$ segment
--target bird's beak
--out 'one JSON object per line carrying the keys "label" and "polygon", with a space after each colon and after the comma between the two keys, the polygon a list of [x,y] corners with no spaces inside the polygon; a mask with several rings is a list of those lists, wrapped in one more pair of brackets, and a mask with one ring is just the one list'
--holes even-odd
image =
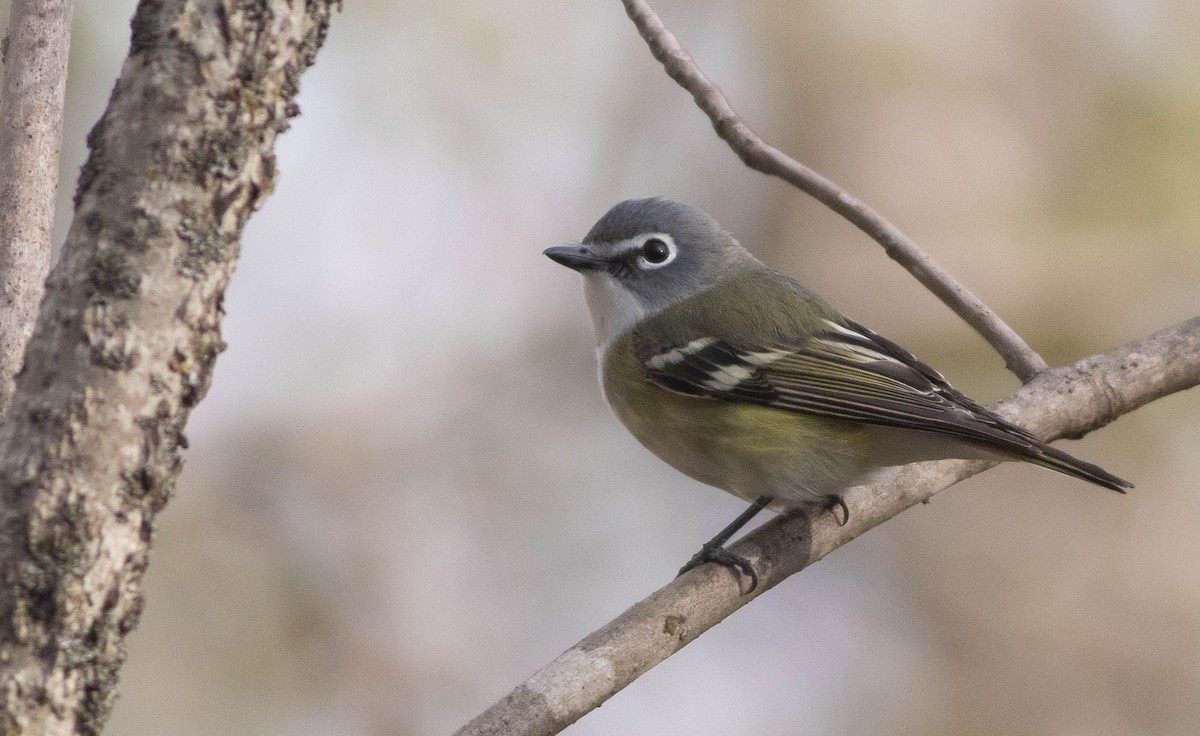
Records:
{"label": "bird's beak", "polygon": [[598,256],[585,245],[562,245],[545,249],[544,254],[555,262],[579,272],[606,269],[609,265],[608,261]]}

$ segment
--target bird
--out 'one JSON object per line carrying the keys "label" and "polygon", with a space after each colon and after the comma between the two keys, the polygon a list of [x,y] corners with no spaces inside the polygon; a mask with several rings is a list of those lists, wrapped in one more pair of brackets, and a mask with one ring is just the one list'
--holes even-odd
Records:
{"label": "bird", "polygon": [[599,219],[582,240],[545,249],[546,257],[581,274],[595,334],[601,391],[617,418],[645,448],[685,475],[750,502],[750,507],[697,552],[679,573],[711,561],[748,575],[752,592],[759,577],[749,561],[725,548],[726,541],[763,509],[829,509],[841,525],[849,521],[845,490],[870,482],[888,468],[921,461],[956,458],[1030,462],[1123,494],[1133,484],[1055,448],[958,391],[937,371],[894,342],[852,320],[791,277],[767,267],[703,210],[661,196],[620,201]]}

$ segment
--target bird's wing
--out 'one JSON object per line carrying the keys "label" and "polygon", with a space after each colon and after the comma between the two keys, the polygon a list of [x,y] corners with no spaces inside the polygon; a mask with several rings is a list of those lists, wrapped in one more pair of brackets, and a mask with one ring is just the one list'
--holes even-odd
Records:
{"label": "bird's wing", "polygon": [[1005,448],[1021,454],[1044,445],[1035,436],[976,403],[952,387],[943,376],[894,343],[849,320],[822,319],[816,330],[801,338],[768,340],[756,345],[713,336],[698,336],[680,344],[666,344],[657,340],[636,340],[633,347],[650,380],[668,390],[695,396],[761,405],[781,410],[861,423],[938,432]]}

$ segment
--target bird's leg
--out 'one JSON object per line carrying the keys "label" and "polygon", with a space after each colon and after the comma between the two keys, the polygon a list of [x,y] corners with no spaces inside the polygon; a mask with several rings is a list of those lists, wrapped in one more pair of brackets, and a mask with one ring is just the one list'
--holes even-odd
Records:
{"label": "bird's leg", "polygon": [[[845,526],[849,519],[849,509],[843,497],[839,495],[834,494],[826,497],[828,504],[826,508],[834,515],[839,527]],[[842,518],[839,519],[835,509],[840,508],[843,514]]]}
{"label": "bird's leg", "polygon": [[752,592],[758,585],[758,575],[748,560],[724,548],[725,543],[759,513],[771,503],[772,498],[764,496],[759,498],[748,508],[710,540],[681,568],[678,574],[681,575],[702,564],[712,562],[732,569],[749,577],[751,582],[748,592]]}

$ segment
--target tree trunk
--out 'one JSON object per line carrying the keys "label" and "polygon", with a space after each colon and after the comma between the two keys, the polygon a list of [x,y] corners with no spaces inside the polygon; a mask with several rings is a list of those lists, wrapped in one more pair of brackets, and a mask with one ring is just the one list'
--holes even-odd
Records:
{"label": "tree trunk", "polygon": [[5,733],[99,734],[110,708],[126,635],[136,625],[142,605],[141,584],[157,513],[167,501],[181,468],[185,420],[208,389],[221,338],[222,298],[237,259],[241,229],[272,188],[275,175],[274,140],[298,111],[293,101],[299,80],[324,40],[332,7],[328,1],[142,0],[132,23],[131,49],[106,111],[87,139],[91,153],[79,176],[75,215],[61,257],[46,283],[46,295],[0,438],[0,570],[0,679]]}
{"label": "tree trunk", "polygon": [[3,43],[4,81],[0,96],[0,416],[6,411],[13,389],[13,381],[35,322],[50,259],[70,33],[72,0],[13,0],[8,31]]}

